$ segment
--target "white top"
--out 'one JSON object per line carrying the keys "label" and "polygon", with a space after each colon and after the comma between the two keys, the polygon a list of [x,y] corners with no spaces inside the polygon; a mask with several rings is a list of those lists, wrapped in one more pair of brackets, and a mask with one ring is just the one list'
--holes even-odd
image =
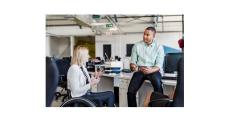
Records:
{"label": "white top", "polygon": [[[79,97],[85,95],[86,93],[90,88],[90,84],[86,84],[86,79],[81,69],[80,70],[80,66],[74,64],[73,66],[72,64],[68,71],[67,76],[67,82],[68,90],[69,88],[71,92],[71,96],[74,97]],[[90,83],[90,77],[88,73],[86,68],[83,66],[82,65],[83,69],[87,75],[89,81]]]}

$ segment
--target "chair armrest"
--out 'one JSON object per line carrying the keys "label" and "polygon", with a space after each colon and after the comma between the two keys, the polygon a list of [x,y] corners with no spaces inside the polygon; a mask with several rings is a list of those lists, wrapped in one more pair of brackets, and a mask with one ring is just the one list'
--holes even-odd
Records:
{"label": "chair armrest", "polygon": [[150,101],[148,105],[150,107],[170,107],[173,101],[174,100],[172,100],[168,98],[162,98],[158,99],[155,99]]}
{"label": "chair armrest", "polygon": [[161,98],[159,99],[151,100],[150,102],[163,101],[167,101],[172,102],[174,101],[168,98]]}

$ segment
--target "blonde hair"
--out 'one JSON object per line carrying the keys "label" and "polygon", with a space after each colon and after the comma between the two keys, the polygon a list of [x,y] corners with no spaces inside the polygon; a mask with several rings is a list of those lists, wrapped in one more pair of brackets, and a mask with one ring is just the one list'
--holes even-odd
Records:
{"label": "blonde hair", "polygon": [[79,47],[75,47],[74,50],[72,59],[71,64],[84,65],[86,62],[87,61],[86,58],[88,59],[89,57],[88,52],[88,48],[81,46],[77,46]]}

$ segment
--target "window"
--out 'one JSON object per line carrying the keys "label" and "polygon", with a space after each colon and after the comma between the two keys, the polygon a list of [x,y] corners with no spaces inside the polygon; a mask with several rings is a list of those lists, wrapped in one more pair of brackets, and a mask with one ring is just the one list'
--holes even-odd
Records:
{"label": "window", "polygon": [[127,44],[126,47],[126,56],[129,57],[131,56],[132,48],[134,45],[135,44]]}
{"label": "window", "polygon": [[103,55],[105,60],[108,59],[112,58],[111,57],[111,44],[107,44],[103,45]]}

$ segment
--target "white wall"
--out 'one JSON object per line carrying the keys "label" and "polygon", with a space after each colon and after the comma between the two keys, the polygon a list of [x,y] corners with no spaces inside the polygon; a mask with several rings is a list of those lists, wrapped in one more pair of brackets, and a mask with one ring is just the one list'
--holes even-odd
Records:
{"label": "white wall", "polygon": [[96,36],[96,56],[104,57],[103,56],[103,44],[111,44],[111,49],[112,49],[111,53],[113,58],[116,55],[121,57],[125,57],[126,53],[126,44],[131,43],[133,43],[141,40],[142,36],[138,35],[114,35],[110,36]]}
{"label": "white wall", "polygon": [[68,37],[55,37],[51,36],[49,39],[49,44],[51,44],[46,46],[50,46],[50,52],[46,52],[51,54],[50,55],[52,58],[53,56],[57,58],[68,57],[71,55],[70,46],[70,38]]}
{"label": "white wall", "polygon": [[50,48],[51,50],[50,45],[50,36],[48,35],[46,35],[46,56],[48,57],[52,56],[50,54]]}
{"label": "white wall", "polygon": [[[126,44],[130,44],[135,43],[142,40],[143,38],[143,34],[140,33],[140,34],[119,35],[115,35],[107,36],[106,35],[100,36],[96,36],[96,56],[103,57],[103,44],[111,44],[111,49],[112,49],[111,53],[113,58],[116,54],[117,55],[121,57],[125,57],[126,53]],[[182,33],[180,32],[176,32],[172,33],[157,33],[156,38],[157,42],[174,48],[179,49],[178,43],[177,43],[180,38],[182,37]]]}
{"label": "white wall", "polygon": [[[111,44],[112,53],[112,57],[114,57],[116,55],[122,57],[122,58],[125,57],[126,53],[126,44],[132,44],[142,40],[143,34],[138,34],[118,35],[105,36],[107,35],[100,36],[96,36],[95,38],[96,46],[96,56],[103,57],[103,44]],[[47,36],[46,39],[46,56],[54,56],[58,58],[67,57],[67,56],[71,56],[71,50],[70,37],[74,38],[73,36],[65,37],[59,37]],[[182,33],[180,32],[177,32],[173,33],[157,33],[156,38],[157,42],[177,49],[180,49],[177,42],[182,37]]]}
{"label": "white wall", "polygon": [[157,42],[159,42],[161,44],[172,47],[173,48],[180,49],[178,44],[178,40],[182,38],[182,32],[175,32],[173,33],[157,33],[156,38]]}

